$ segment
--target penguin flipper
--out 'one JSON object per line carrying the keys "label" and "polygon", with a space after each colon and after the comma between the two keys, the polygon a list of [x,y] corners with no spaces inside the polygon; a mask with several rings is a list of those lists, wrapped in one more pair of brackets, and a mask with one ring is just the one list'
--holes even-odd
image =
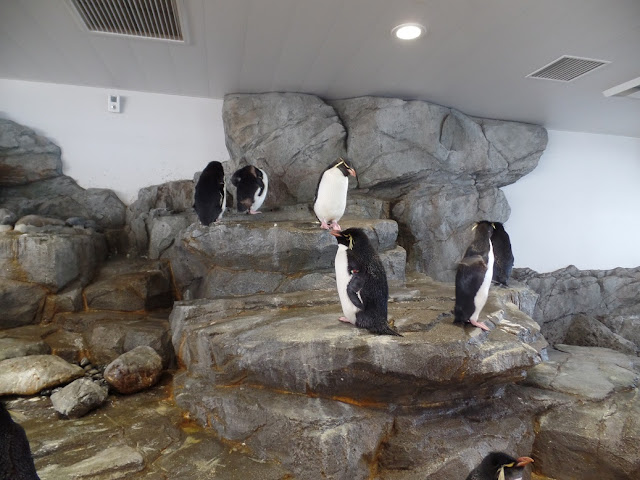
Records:
{"label": "penguin flipper", "polygon": [[360,293],[362,289],[364,282],[361,273],[353,273],[348,285],[347,286],[347,294],[352,304],[362,311],[365,307],[362,301]]}

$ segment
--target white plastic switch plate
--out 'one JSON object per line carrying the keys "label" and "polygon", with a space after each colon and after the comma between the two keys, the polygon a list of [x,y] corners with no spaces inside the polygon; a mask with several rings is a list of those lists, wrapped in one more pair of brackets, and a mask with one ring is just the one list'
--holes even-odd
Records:
{"label": "white plastic switch plate", "polygon": [[114,113],[120,113],[120,96],[118,95],[109,95],[108,98],[108,111]]}

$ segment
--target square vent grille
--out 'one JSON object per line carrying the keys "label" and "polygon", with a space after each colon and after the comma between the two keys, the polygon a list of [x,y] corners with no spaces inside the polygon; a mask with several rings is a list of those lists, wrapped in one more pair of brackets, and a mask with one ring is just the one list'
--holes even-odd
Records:
{"label": "square vent grille", "polygon": [[559,81],[564,82],[570,82],[609,63],[608,61],[597,60],[570,56],[565,55],[545,66],[526,76],[529,78],[534,78]]}
{"label": "square vent grille", "polygon": [[182,0],[67,0],[75,17],[79,22],[82,28],[92,32],[180,42],[186,42],[186,28]]}

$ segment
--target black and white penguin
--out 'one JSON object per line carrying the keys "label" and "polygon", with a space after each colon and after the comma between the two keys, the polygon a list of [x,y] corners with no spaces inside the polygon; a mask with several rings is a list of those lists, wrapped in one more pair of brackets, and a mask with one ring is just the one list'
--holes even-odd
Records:
{"label": "black and white penguin", "polygon": [[377,253],[371,244],[366,234],[362,229],[350,228],[343,231],[334,230],[330,232],[338,240],[338,248],[335,259],[336,284],[344,316],[339,318],[340,321],[351,323],[357,327],[364,328],[373,333],[402,336],[391,328],[387,322],[388,288],[386,273]]}
{"label": "black and white penguin", "polygon": [[0,402],[0,480],[40,480],[35,468],[28,440],[24,428],[13,420],[2,402]]}
{"label": "black and white penguin", "polygon": [[481,221],[474,225],[475,236],[473,241],[466,251],[463,258],[457,268],[455,283],[455,293],[454,322],[463,323],[469,323],[484,330],[490,330],[485,324],[477,320],[487,300],[493,274],[494,256],[491,239],[494,229],[492,223],[487,221]]}
{"label": "black and white penguin", "polygon": [[246,212],[249,214],[255,214],[262,213],[258,211],[262,205],[266,197],[268,189],[268,178],[267,174],[264,170],[252,165],[248,165],[234,172],[231,178],[231,183],[236,187],[237,207],[238,212]]}
{"label": "black and white penguin", "polygon": [[491,241],[494,251],[494,259],[493,282],[505,286],[507,286],[513,268],[514,258],[511,245],[510,238],[502,223],[494,222],[494,231],[492,235]]}
{"label": "black and white penguin", "polygon": [[344,212],[346,207],[346,203],[348,187],[348,175],[356,177],[355,169],[344,159],[339,158],[323,171],[317,186],[313,209],[316,216],[321,223],[321,227],[325,229],[342,230],[338,223]]}
{"label": "black and white penguin", "polygon": [[501,452],[491,452],[486,456],[478,466],[469,473],[466,480],[521,480],[525,466],[535,461],[529,457],[520,457],[516,459],[505,453]]}
{"label": "black and white penguin", "polygon": [[195,187],[195,197],[194,207],[200,221],[203,225],[207,226],[213,222],[220,220],[226,208],[226,197],[223,165],[217,161],[211,161],[203,171]]}

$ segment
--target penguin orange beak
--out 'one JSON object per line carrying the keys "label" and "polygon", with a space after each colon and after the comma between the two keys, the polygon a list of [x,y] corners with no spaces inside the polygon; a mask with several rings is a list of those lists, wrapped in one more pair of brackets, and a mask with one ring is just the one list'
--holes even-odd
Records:
{"label": "penguin orange beak", "polygon": [[356,173],[355,169],[351,168],[349,168],[348,171],[350,175],[356,177]]}
{"label": "penguin orange beak", "polygon": [[329,231],[330,234],[336,237],[340,237],[342,236],[341,231],[335,230],[333,230],[333,229]]}
{"label": "penguin orange beak", "polygon": [[519,457],[517,460],[516,468],[517,467],[523,467],[529,464],[534,462],[534,460],[532,458],[528,457]]}

